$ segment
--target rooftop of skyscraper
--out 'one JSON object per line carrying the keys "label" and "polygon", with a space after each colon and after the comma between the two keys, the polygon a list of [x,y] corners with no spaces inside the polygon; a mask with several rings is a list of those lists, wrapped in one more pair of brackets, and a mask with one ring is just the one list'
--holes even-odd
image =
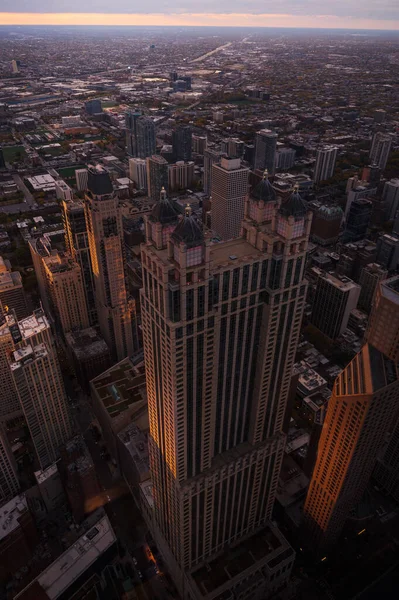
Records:
{"label": "rooftop of skyscraper", "polygon": [[389,299],[395,303],[399,305],[399,275],[398,275],[383,281],[380,285],[382,294]]}
{"label": "rooftop of skyscraper", "polygon": [[27,503],[26,496],[23,494],[15,497],[0,508],[0,540],[4,538],[15,529],[19,527],[19,518],[27,509]]}

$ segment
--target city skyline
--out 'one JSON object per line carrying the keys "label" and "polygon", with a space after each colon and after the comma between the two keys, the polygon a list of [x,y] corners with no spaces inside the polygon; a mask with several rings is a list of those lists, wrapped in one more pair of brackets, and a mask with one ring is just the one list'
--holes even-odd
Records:
{"label": "city skyline", "polygon": [[[176,26],[185,27],[213,27],[222,28],[226,27],[271,28],[277,28],[298,30],[302,28],[332,30],[339,29],[348,30],[383,31],[396,32],[399,28],[399,16],[393,12],[391,18],[381,18],[387,14],[382,10],[377,16],[359,17],[354,13],[345,15],[324,13],[316,14],[306,14],[262,12],[184,12],[186,11],[167,13],[158,11],[132,13],[124,12],[100,12],[80,12],[78,4],[74,12],[42,12],[42,8],[31,12],[13,12],[1,11],[1,26],[51,25],[62,26],[104,26],[172,27]],[[9,7],[15,11],[16,6]]]}

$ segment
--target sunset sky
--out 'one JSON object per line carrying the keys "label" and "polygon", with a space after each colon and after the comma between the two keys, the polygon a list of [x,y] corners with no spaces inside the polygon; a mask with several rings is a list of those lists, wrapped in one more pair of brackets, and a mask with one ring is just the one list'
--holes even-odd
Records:
{"label": "sunset sky", "polygon": [[[13,24],[90,25],[198,25],[236,26],[304,27],[329,28],[399,29],[399,0],[331,0],[325,3],[318,0],[287,0],[280,2],[273,0],[202,0],[196,4],[182,0],[175,0],[171,3],[164,0],[148,0],[141,2],[134,0],[97,0],[92,3],[83,3],[79,0],[1,0],[0,24],[5,25]],[[94,12],[85,12],[89,8]]]}

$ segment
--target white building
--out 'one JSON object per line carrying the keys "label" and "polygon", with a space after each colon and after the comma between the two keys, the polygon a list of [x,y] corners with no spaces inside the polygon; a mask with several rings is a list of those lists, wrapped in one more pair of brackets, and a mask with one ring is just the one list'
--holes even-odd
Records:
{"label": "white building", "polygon": [[69,201],[73,199],[73,194],[71,188],[67,185],[65,181],[61,180],[57,180],[55,183],[56,195],[59,200],[62,200]]}
{"label": "white building", "polygon": [[87,190],[88,182],[88,170],[86,169],[77,169],[75,172],[76,183],[78,192],[79,191],[85,191]]}
{"label": "white building", "polygon": [[248,183],[249,169],[242,166],[240,159],[230,159],[222,157],[220,165],[213,164],[212,169],[212,188],[211,192],[212,200],[211,215],[212,229],[224,240],[238,237],[240,233],[241,222],[243,218],[245,201],[248,189]]}
{"label": "white building", "polygon": [[146,160],[142,158],[129,158],[129,175],[130,179],[134,182],[136,189],[141,190],[148,190],[147,171]]}
{"label": "white building", "polygon": [[178,161],[174,164],[168,166],[168,178],[169,192],[187,189],[192,185],[194,178],[194,170],[195,166],[193,161],[186,162],[182,161]]}
{"label": "white building", "polygon": [[370,163],[373,165],[377,165],[382,170],[384,170],[386,166],[391,148],[392,142],[392,135],[382,132],[376,132],[373,137],[372,142],[370,153]]}
{"label": "white building", "polygon": [[394,219],[399,208],[399,178],[396,178],[389,181],[385,182],[383,190],[382,199],[385,205],[385,216],[387,220],[392,220]]}
{"label": "white building", "polygon": [[326,147],[317,150],[316,161],[313,178],[315,183],[317,183],[328,180],[333,176],[334,172],[338,149],[335,147]]}

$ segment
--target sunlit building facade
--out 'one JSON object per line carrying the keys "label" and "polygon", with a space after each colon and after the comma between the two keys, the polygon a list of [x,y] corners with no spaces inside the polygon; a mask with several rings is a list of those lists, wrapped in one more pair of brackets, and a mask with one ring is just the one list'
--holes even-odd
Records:
{"label": "sunlit building facade", "polygon": [[[282,426],[306,294],[307,285],[303,278],[311,218],[297,191],[281,206],[268,180],[264,179],[246,202],[241,238],[212,245],[187,207],[185,216],[180,219],[174,206],[163,196],[146,222],[146,242],[142,247],[143,280],[142,299],[142,318],[150,425],[150,454],[154,501],[154,534],[185,597],[198,598],[193,581],[196,568],[218,552],[222,552],[264,527],[270,519],[285,442]],[[286,550],[288,574],[294,551]],[[265,580],[259,569],[259,581]]]}

